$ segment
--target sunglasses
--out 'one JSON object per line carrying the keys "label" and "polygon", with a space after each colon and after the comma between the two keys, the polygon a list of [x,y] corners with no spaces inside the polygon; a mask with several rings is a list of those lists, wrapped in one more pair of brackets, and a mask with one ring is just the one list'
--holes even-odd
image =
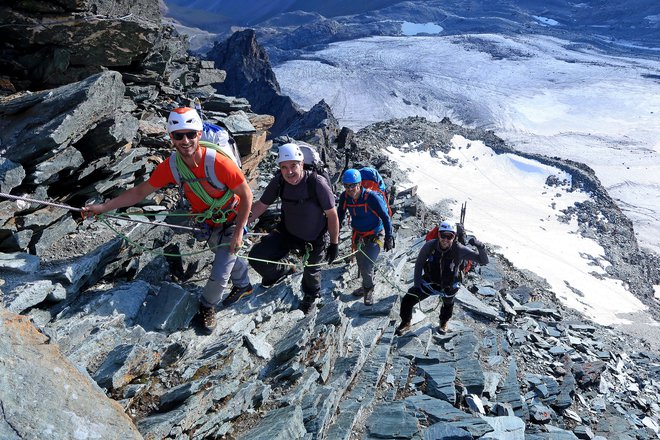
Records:
{"label": "sunglasses", "polygon": [[452,240],[455,236],[454,234],[448,233],[441,233],[439,235],[441,239]]}
{"label": "sunglasses", "polygon": [[345,189],[352,189],[356,188],[360,186],[360,183],[356,183],[352,184],[345,184],[343,185]]}
{"label": "sunglasses", "polygon": [[196,138],[198,134],[198,132],[194,131],[189,131],[187,132],[175,132],[171,133],[173,139],[178,141],[183,140],[185,136],[186,137],[190,140],[192,140]]}

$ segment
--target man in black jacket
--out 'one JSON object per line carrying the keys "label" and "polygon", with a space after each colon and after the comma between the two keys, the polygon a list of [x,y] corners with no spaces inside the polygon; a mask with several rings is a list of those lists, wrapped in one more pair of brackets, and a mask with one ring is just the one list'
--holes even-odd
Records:
{"label": "man in black jacket", "polygon": [[[277,161],[281,174],[274,177],[267,186],[259,201],[253,203],[248,223],[253,222],[266,211],[267,207],[281,198],[282,221],[278,227],[253,247],[249,254],[249,263],[262,277],[262,285],[267,287],[276,284],[294,271],[288,265],[259,261],[264,260],[280,262],[294,249],[307,254],[302,281],[302,289],[304,297],[300,307],[306,314],[320,294],[320,263],[325,255],[328,263],[332,263],[338,255],[339,224],[334,195],[326,179],[317,173],[304,170],[304,155],[296,144],[289,143],[280,146]],[[328,233],[330,240],[329,246],[326,240]]]}
{"label": "man in black jacket", "polygon": [[473,237],[467,243],[477,248],[477,252],[459,243],[456,239],[456,229],[449,223],[443,220],[438,229],[438,238],[427,241],[420,251],[416,261],[414,273],[414,283],[402,300],[400,310],[401,322],[396,331],[397,336],[403,334],[410,328],[414,305],[434,293],[441,293],[443,302],[440,314],[440,331],[447,332],[448,322],[453,312],[454,298],[460,287],[459,276],[463,261],[475,260],[480,264],[485,266],[488,262],[488,257],[484,245]]}

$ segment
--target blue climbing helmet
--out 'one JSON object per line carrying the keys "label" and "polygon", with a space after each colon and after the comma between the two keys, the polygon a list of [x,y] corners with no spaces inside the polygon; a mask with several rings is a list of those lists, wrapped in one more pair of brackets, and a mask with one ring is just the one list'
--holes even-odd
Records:
{"label": "blue climbing helmet", "polygon": [[362,179],[361,176],[360,172],[356,169],[347,169],[344,173],[342,179],[342,183],[345,184],[351,184],[360,183]]}

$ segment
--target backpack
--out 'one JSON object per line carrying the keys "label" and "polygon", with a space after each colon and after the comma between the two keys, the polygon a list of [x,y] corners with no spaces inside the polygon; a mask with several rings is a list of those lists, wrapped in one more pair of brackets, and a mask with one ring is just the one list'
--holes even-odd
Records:
{"label": "backpack", "polygon": [[303,168],[314,172],[319,175],[323,176],[329,185],[330,189],[334,191],[332,180],[329,174],[327,165],[325,163],[321,158],[316,148],[309,144],[301,142],[296,142],[304,156],[304,163]]}
{"label": "backpack", "polygon": [[194,98],[190,103],[190,107],[194,107],[202,120],[202,135],[200,140],[200,144],[208,148],[212,148],[223,153],[226,156],[232,159],[235,164],[242,169],[242,164],[239,152],[235,141],[226,128],[220,126],[207,121],[204,115],[199,98]]}
{"label": "backpack", "polygon": [[384,200],[390,217],[392,216],[392,211],[389,202],[389,198],[386,189],[386,185],[380,173],[375,168],[369,167],[364,167],[359,169],[362,181],[361,182],[362,187],[370,190],[381,196]]}
{"label": "backpack", "polygon": [[217,125],[204,120],[201,141],[212,144],[210,147],[223,152],[226,156],[230,157],[239,168],[241,168],[242,164],[235,140],[231,137],[226,129]]}

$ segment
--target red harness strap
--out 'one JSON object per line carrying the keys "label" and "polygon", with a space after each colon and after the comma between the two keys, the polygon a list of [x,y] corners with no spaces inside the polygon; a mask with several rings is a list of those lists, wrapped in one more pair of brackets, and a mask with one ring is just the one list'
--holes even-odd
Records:
{"label": "red harness strap", "polygon": [[353,230],[352,237],[352,250],[353,252],[357,250],[358,241],[370,236],[374,236],[376,235],[374,230],[369,231],[365,232],[360,232],[356,230]]}

